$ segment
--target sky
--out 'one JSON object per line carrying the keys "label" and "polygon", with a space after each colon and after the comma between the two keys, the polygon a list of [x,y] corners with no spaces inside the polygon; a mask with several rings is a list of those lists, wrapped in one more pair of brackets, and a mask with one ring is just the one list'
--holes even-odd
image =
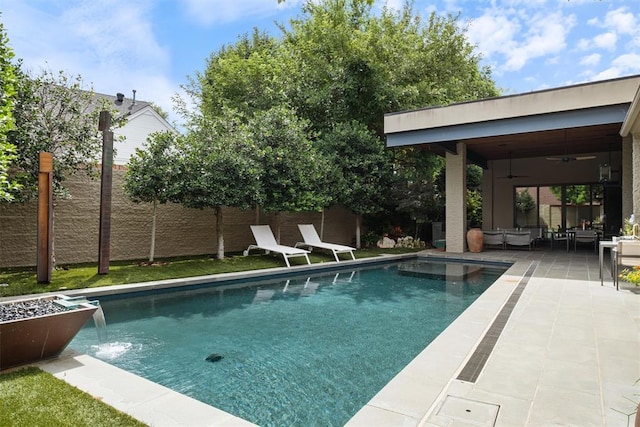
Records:
{"label": "sky", "polygon": [[[119,91],[129,98],[135,89],[137,99],[155,103],[170,114],[170,121],[181,121],[173,112],[172,99],[195,73],[204,71],[207,58],[223,46],[234,44],[240,36],[251,32],[254,27],[276,36],[281,34],[278,24],[287,26],[290,19],[301,16],[302,0],[198,0],[0,0],[0,17],[16,57],[22,59],[25,68],[36,74],[44,69],[82,76],[87,88],[92,87],[96,92],[114,95]],[[640,74],[640,0],[414,0],[413,10],[425,18],[432,12],[442,15],[459,13],[458,24],[467,29],[467,37],[482,57],[482,64],[490,67],[494,81],[504,94],[524,93],[537,90]],[[387,7],[400,8],[403,0],[387,0]],[[386,3],[376,0],[376,10]]]}

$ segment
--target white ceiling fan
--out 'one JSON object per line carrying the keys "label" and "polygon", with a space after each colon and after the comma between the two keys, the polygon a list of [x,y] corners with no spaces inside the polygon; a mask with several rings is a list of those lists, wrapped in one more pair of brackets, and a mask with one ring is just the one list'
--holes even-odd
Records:
{"label": "white ceiling fan", "polygon": [[593,155],[585,156],[569,156],[566,154],[567,146],[567,132],[566,128],[564,134],[564,139],[565,155],[561,157],[546,157],[547,160],[556,161],[560,161],[564,163],[568,163],[568,162],[572,161],[591,160],[597,157]]}

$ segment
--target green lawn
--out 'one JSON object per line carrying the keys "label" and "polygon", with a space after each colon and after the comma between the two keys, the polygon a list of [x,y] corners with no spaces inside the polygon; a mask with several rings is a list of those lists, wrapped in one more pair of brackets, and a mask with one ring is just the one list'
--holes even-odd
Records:
{"label": "green lawn", "polygon": [[[111,262],[108,275],[98,275],[97,263],[72,265],[60,265],[53,271],[51,284],[37,284],[35,268],[22,268],[0,269],[0,297],[4,297],[96,287],[158,280],[190,277],[280,267],[286,266],[281,255],[251,255],[246,257],[241,254],[230,254],[222,261],[210,256],[204,257],[175,258],[159,260],[151,266],[139,261]],[[355,252],[357,259],[377,256],[383,253],[390,253],[394,254],[412,252],[417,250],[400,248],[401,249],[371,249],[359,250]],[[333,255],[314,251],[310,256],[311,263],[318,263],[334,261]],[[306,262],[301,258],[290,259],[291,265],[300,265]]]}
{"label": "green lawn", "polygon": [[144,424],[96,399],[48,373],[33,367],[30,367],[5,373],[0,373],[0,425],[4,427],[19,426],[39,427],[62,426],[76,427],[83,426],[91,427],[138,426],[144,426]]}

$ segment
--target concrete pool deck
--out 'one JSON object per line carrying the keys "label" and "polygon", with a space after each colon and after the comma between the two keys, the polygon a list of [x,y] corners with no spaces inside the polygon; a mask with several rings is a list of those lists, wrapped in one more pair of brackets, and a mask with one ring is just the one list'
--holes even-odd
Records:
{"label": "concrete pool deck", "polygon": [[[541,426],[556,425],[579,426],[633,426],[633,414],[640,397],[640,305],[640,288],[625,285],[617,292],[609,279],[600,287],[598,256],[589,251],[567,252],[559,250],[509,251],[494,250],[475,254],[469,253],[454,255],[429,250],[420,255],[431,257],[513,262],[513,266],[487,291],[349,421],[348,426]],[[148,424],[156,426],[240,426],[253,424],[85,355],[67,351],[63,357],[39,364],[41,368]],[[475,372],[473,381],[458,379],[470,365]],[[513,297],[515,289],[520,289],[519,299],[514,302]],[[488,338],[493,348],[483,351]],[[498,336],[493,336],[496,324],[500,326]],[[507,307],[509,316],[501,317]]]}

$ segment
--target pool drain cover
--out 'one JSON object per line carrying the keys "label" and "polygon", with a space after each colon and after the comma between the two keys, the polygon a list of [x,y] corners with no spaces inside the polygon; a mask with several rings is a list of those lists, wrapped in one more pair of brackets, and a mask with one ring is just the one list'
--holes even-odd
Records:
{"label": "pool drain cover", "polygon": [[462,421],[471,425],[494,427],[499,409],[499,405],[476,401],[449,395],[445,399],[438,412],[438,415],[451,418],[455,420]]}

